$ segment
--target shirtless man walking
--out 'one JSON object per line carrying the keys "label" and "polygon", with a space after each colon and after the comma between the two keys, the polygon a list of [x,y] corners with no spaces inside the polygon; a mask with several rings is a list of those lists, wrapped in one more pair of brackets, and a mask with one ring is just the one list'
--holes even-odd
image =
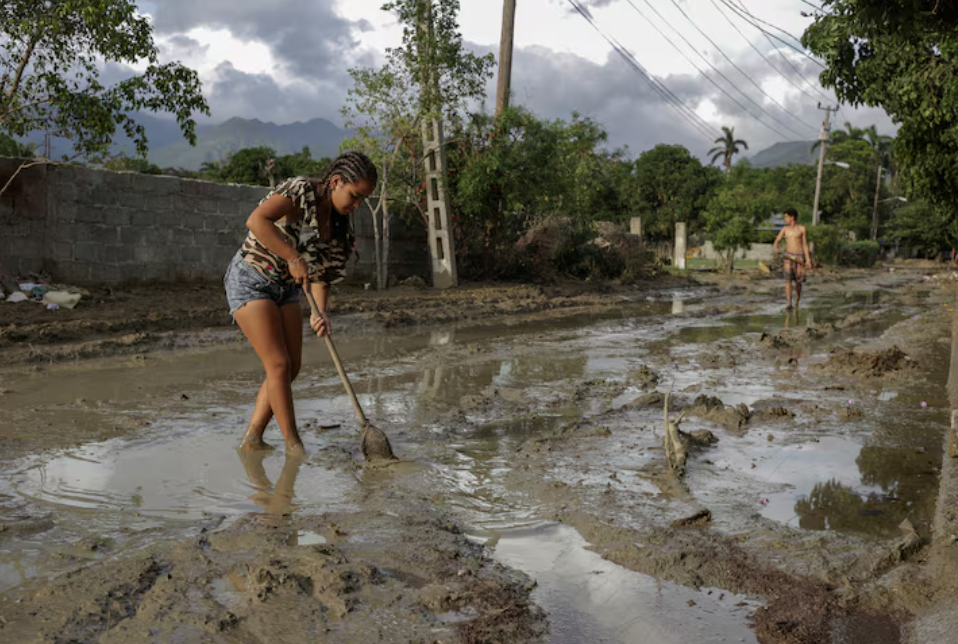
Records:
{"label": "shirtless man walking", "polygon": [[781,230],[774,242],[775,254],[780,253],[780,242],[784,236],[786,243],[786,249],[784,256],[785,293],[787,302],[787,310],[792,310],[792,282],[794,282],[796,291],[795,306],[799,304],[806,268],[811,266],[810,254],[807,240],[806,227],[797,224],[798,213],[793,207],[784,211],[786,225]]}

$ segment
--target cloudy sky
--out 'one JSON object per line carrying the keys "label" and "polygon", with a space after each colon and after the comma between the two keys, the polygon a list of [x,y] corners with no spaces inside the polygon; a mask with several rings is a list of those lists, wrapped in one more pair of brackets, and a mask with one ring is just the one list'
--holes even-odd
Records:
{"label": "cloudy sky", "polygon": [[[777,40],[767,38],[753,23],[797,46],[784,32],[799,36],[812,19],[801,14],[812,9],[804,0],[579,0],[601,33],[574,9],[570,0],[518,0],[513,85],[514,100],[546,118],[568,118],[574,110],[598,120],[609,130],[611,147],[628,145],[634,155],[660,142],[685,144],[699,154],[710,147],[720,125],[734,126],[737,137],[747,140],[753,153],[777,141],[815,139],[824,115],[817,103],[835,102],[834,95],[817,84],[819,66]],[[348,67],[381,65],[385,49],[401,42],[401,29],[393,16],[380,10],[383,0],[137,0],[142,11],[152,17],[164,60],[177,60],[199,71],[216,123],[236,116],[283,123],[322,117],[341,125],[340,109],[349,86]],[[467,46],[478,53],[498,52],[502,9],[501,0],[461,0],[460,23]],[[893,125],[881,111],[845,106],[835,119],[861,126],[876,123],[882,132],[893,133]],[[659,94],[605,39],[617,40],[659,84]],[[661,97],[661,87],[687,106],[685,113]],[[490,105],[494,103],[495,79],[489,80]]]}

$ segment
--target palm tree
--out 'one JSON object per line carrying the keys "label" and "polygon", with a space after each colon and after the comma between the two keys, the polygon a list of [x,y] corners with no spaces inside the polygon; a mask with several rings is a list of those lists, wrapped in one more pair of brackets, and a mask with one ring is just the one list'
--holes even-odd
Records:
{"label": "palm tree", "polygon": [[726,173],[731,171],[733,157],[740,152],[740,148],[748,151],[748,144],[743,140],[735,140],[734,128],[723,126],[722,129],[724,136],[715,139],[714,143],[719,144],[707,153],[712,156],[710,163],[713,164],[720,158],[724,158],[723,163]]}
{"label": "palm tree", "polygon": [[[868,128],[862,129],[854,126],[849,122],[845,122],[845,130],[837,129],[830,133],[829,143],[833,144],[856,139],[865,140]],[[815,152],[821,144],[820,138],[811,146],[811,151]],[[873,125],[870,129],[874,129]]]}

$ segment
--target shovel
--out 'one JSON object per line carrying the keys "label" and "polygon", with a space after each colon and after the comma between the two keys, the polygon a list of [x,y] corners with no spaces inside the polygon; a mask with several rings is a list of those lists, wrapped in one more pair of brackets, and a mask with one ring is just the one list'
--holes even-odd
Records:
{"label": "shovel", "polygon": [[[361,426],[361,449],[365,459],[369,462],[394,460],[398,460],[393,452],[388,438],[384,432],[372,425],[366,417],[354,392],[328,331],[322,336],[345,389],[349,396]],[[326,317],[321,314],[308,286],[303,288],[313,315],[317,317]]]}

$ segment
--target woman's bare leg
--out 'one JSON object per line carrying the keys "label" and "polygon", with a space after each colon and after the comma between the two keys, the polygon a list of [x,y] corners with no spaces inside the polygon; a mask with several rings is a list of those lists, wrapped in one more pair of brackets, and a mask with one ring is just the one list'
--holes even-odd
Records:
{"label": "woman's bare leg", "polygon": [[[273,416],[273,412],[269,403],[267,383],[265,379],[258,392],[255,407],[240,446],[244,450],[273,450],[272,446],[263,441],[263,434]],[[297,302],[280,308],[280,313],[288,355],[290,359],[291,381],[295,380],[300,370],[301,362],[303,333],[302,328],[302,310]]]}
{"label": "woman's bare leg", "polygon": [[[266,375],[266,399],[271,415],[275,416],[285,439],[287,452],[303,452],[303,447],[296,426],[292,397],[291,382],[294,364],[298,372],[301,355],[302,337],[302,326],[299,305],[288,305],[280,309],[270,300],[256,300],[248,303],[235,312],[234,317],[262,361]],[[269,421],[263,424],[262,419],[265,415],[261,410],[258,416],[256,410],[260,410],[259,395],[254,416],[256,425],[252,419],[241,447],[252,450],[258,443],[262,443],[262,430]],[[287,334],[288,319],[292,318],[295,311],[297,330],[292,341],[288,341]]]}

